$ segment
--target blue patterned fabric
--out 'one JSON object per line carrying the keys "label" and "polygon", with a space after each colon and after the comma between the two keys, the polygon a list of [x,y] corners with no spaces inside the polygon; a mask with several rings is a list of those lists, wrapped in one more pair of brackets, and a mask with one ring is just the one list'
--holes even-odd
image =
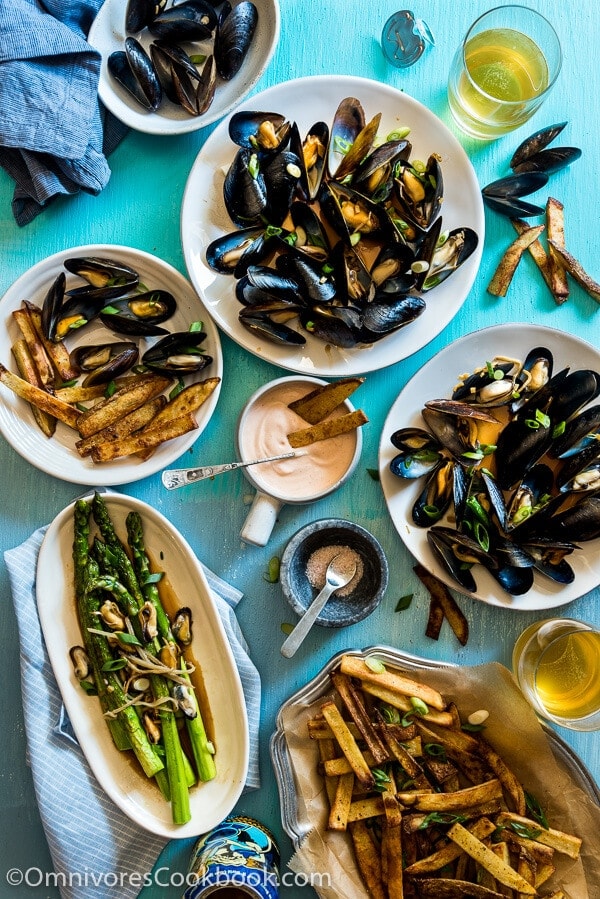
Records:
{"label": "blue patterned fabric", "polygon": [[[109,881],[95,887],[68,877],[58,881],[62,899],[133,899],[141,889],[132,875],[149,873],[166,841],[141,829],[118,808],[99,786],[73,734],[45,648],[36,606],[35,577],[38,554],[46,528],[41,528],[20,546],[5,553],[19,631],[22,691],[29,763],[31,767],[40,814],[56,872],[67,875],[74,872],[111,872],[118,881],[114,886]],[[246,790],[259,787],[258,739],[261,687],[259,674],[251,660],[234,611],[241,593],[204,568],[240,673],[250,724],[250,756]]]}
{"label": "blue patterned fabric", "polygon": [[106,158],[127,132],[127,128],[104,109],[97,94],[101,57],[86,41],[86,35],[102,0],[3,0],[0,4],[0,164],[16,182],[12,208],[18,225],[28,224],[55,196],[85,191],[97,195],[109,180],[110,171]]}

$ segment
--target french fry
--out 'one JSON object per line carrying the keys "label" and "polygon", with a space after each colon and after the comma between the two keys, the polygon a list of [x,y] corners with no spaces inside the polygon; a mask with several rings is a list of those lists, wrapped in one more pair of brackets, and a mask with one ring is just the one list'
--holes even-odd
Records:
{"label": "french fry", "polygon": [[468,897],[472,899],[504,899],[503,895],[494,890],[468,882],[460,880],[452,880],[445,878],[438,878],[432,879],[424,878],[419,881],[419,896],[423,899],[464,899]]}
{"label": "french fry", "polygon": [[[455,860],[464,851],[456,842],[451,842],[440,849],[410,865],[406,870],[406,874],[415,875],[437,872]],[[482,840],[493,833],[496,828],[495,824],[487,818],[482,817],[471,825],[468,829],[476,839]]]}
{"label": "french fry", "polygon": [[429,706],[441,710],[446,709],[446,702],[439,692],[398,672],[386,670],[381,672],[372,670],[362,658],[345,654],[342,658],[340,665],[340,670],[351,677],[355,677],[364,682],[373,683],[406,696],[419,698]]}
{"label": "french fry", "polygon": [[464,807],[468,807],[488,802],[502,797],[502,785],[498,779],[493,779],[480,784],[464,788],[451,793],[440,793],[416,791],[399,791],[397,797],[402,804],[408,807],[427,812],[439,812],[443,813],[460,811]]}
{"label": "french fry", "polygon": [[[530,254],[538,268],[557,304],[564,302],[564,298],[559,298],[554,295],[550,268],[549,256],[540,241],[536,239],[527,248]],[[521,219],[511,219],[511,223],[519,235],[528,230],[530,226],[527,222]]]}
{"label": "french fry", "polygon": [[554,248],[553,243],[564,249],[565,245],[564,218],[564,207],[560,201],[552,197],[548,197],[546,204],[546,231],[549,244],[549,270],[552,286],[552,292],[558,305],[565,302],[569,295],[569,287],[566,274],[565,266]]}
{"label": "french fry", "polygon": [[518,779],[514,773],[488,742],[480,735],[478,735],[479,753],[485,760],[501,783],[503,787],[506,797],[513,806],[512,810],[519,814],[524,815],[526,810],[526,799],[524,790]]}
{"label": "french fry", "polygon": [[12,312],[13,318],[19,329],[27,345],[37,371],[41,388],[48,388],[53,386],[55,379],[54,372],[49,358],[43,345],[38,336],[27,309],[23,307]]}
{"label": "french fry", "polygon": [[308,428],[292,432],[287,435],[288,441],[292,448],[299,448],[352,431],[368,422],[367,417],[361,409],[338,416],[340,417],[325,420]]}
{"label": "french fry", "polygon": [[63,341],[50,341],[44,336],[41,320],[41,310],[36,306],[28,301],[24,301],[23,305],[27,310],[31,320],[39,339],[43,345],[52,364],[62,381],[69,381],[77,377],[79,373],[77,369],[71,364],[70,355]]}
{"label": "french fry", "polygon": [[389,757],[389,753],[373,725],[368,715],[360,692],[354,688],[348,676],[339,671],[332,673],[331,679],[347,710],[370,750],[376,764],[382,763]]}
{"label": "french fry", "polygon": [[[41,387],[38,372],[30,353],[28,346],[23,337],[15,342],[11,348],[19,374],[23,379],[36,386]],[[44,435],[49,438],[54,435],[56,428],[56,418],[34,405],[30,403],[30,407],[33,416],[38,426]]]}
{"label": "french fry", "polygon": [[16,395],[73,428],[77,428],[77,422],[80,414],[76,408],[65,403],[43,390],[29,383],[22,378],[9,371],[4,365],[0,364],[0,381]]}
{"label": "french fry", "polygon": [[354,773],[351,771],[339,776],[337,782],[333,801],[331,805],[328,823],[328,828],[334,830],[345,831],[348,824],[348,815],[350,808],[354,783]]}
{"label": "french fry", "polygon": [[570,857],[575,859],[579,857],[582,842],[581,838],[550,828],[544,828],[537,822],[524,816],[509,812],[505,812],[498,816],[498,825],[508,827],[515,823],[535,834],[536,841]]}
{"label": "french fry", "polygon": [[[107,388],[107,384],[99,384],[87,387],[77,384],[72,386],[58,387],[55,391],[55,395],[65,402],[72,404],[84,404],[97,399],[102,399],[106,397]],[[134,386],[139,379],[140,375],[129,375],[115,380],[114,384],[117,390]]]}
{"label": "french fry", "polygon": [[104,443],[127,437],[155,420],[162,408],[166,405],[167,399],[161,394],[149,400],[111,425],[85,438],[80,439],[76,444],[77,451],[83,457],[91,454],[93,449]]}
{"label": "french fry", "polygon": [[362,820],[351,824],[349,828],[359,869],[372,899],[386,899],[382,881],[380,855],[370,832]]}
{"label": "french fry", "polygon": [[488,292],[494,296],[505,297],[519,262],[523,254],[544,230],[545,225],[539,225],[528,229],[518,236],[511,244],[505,252],[487,288]]}
{"label": "french fry", "polygon": [[[413,707],[408,696],[413,694],[402,694],[393,689],[389,689],[374,682],[372,683],[364,681],[363,686],[363,691],[400,710],[406,712],[413,710]],[[427,721],[434,722],[445,727],[452,727],[454,720],[453,715],[448,711],[438,711],[430,707],[427,717]]]}
{"label": "french fry", "polygon": [[157,417],[154,424],[158,426],[162,424],[195,412],[202,406],[220,383],[220,378],[214,377],[188,385],[171,400],[165,406]]}
{"label": "french fry", "polygon": [[563,247],[553,241],[549,240],[549,244],[564,266],[567,271],[580,285],[591,298],[600,304],[600,284],[593,280],[576,258]]}
{"label": "french fry", "polygon": [[520,875],[487,847],[482,841],[477,838],[459,823],[455,823],[448,829],[447,836],[460,847],[479,864],[487,870],[501,883],[528,896],[529,895],[536,895],[536,888],[530,884]]}
{"label": "french fry", "polygon": [[321,421],[343,402],[364,382],[364,378],[357,377],[343,379],[318,387],[306,395],[290,403],[289,408],[310,424],[316,424]]}
{"label": "french fry", "polygon": [[169,386],[170,382],[168,378],[151,374],[142,374],[133,386],[118,389],[112,396],[98,403],[89,411],[79,414],[76,425],[82,437],[87,437],[111,425],[118,420],[153,397],[161,393]]}
{"label": "french fry", "polygon": [[198,427],[195,417],[190,415],[167,423],[161,427],[144,429],[131,436],[101,444],[92,449],[91,456],[94,462],[107,462],[120,457],[133,455],[143,450],[155,447],[169,440],[182,436]]}
{"label": "french fry", "polygon": [[469,633],[468,622],[455,600],[446,586],[421,565],[417,565],[413,569],[430,594],[433,602],[442,609],[443,613],[462,646],[467,644]]}
{"label": "french fry", "polygon": [[322,713],[330,726],[339,745],[341,750],[348,760],[353,771],[362,785],[369,789],[374,787],[374,779],[370,769],[361,751],[343,719],[341,714],[333,701],[329,701],[321,706]]}

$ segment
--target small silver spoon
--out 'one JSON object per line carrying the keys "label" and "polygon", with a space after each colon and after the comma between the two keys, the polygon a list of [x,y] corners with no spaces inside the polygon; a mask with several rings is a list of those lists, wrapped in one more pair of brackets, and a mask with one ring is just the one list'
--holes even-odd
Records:
{"label": "small silver spoon", "polygon": [[282,645],[280,651],[284,657],[289,658],[293,656],[303,641],[331,595],[336,591],[347,585],[352,579],[356,572],[356,565],[343,564],[342,554],[337,554],[330,562],[327,569],[325,579],[325,585],[306,611]]}
{"label": "small silver spoon", "polygon": [[250,466],[291,458],[303,454],[293,451],[264,458],[243,462],[237,461],[218,465],[184,469],[174,469],[162,471],[162,482],[165,487],[170,490],[185,486],[191,483],[212,478],[221,474]]}

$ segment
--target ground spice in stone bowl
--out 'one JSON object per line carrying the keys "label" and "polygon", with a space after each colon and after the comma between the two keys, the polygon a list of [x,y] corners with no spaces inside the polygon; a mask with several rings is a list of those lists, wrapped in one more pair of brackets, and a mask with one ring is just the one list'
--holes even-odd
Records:
{"label": "ground spice in stone bowl", "polygon": [[332,595],[316,620],[317,624],[328,627],[346,626],[362,620],[374,611],[384,595],[388,580],[388,564],[380,544],[367,530],[352,522],[342,519],[324,519],[310,523],[301,529],[291,538],[282,556],[280,570],[280,582],[284,596],[298,616],[303,614],[324,584],[327,566],[333,557],[341,553],[357,563],[357,570],[349,584]]}

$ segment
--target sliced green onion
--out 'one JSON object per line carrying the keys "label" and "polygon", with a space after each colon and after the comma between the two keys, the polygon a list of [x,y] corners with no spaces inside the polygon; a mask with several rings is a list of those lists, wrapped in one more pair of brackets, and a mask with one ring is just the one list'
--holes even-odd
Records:
{"label": "sliced green onion", "polygon": [[394,611],[398,612],[406,610],[410,606],[414,596],[415,595],[411,593],[403,596],[397,601]]}
{"label": "sliced green onion", "polygon": [[374,673],[381,674],[385,672],[385,666],[383,662],[379,659],[374,656],[367,656],[364,661],[367,668]]}

